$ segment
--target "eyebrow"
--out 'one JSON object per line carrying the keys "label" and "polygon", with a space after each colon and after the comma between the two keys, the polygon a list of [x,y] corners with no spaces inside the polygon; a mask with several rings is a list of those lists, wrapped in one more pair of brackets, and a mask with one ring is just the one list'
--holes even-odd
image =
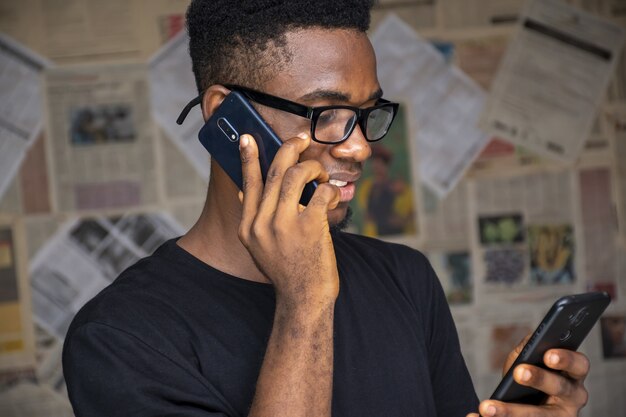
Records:
{"label": "eyebrow", "polygon": [[[300,97],[300,101],[312,101],[324,99],[338,101],[349,102],[352,95],[349,94],[331,90],[316,90]],[[366,101],[370,101],[378,99],[383,96],[383,92],[381,88],[379,88],[370,95]]]}

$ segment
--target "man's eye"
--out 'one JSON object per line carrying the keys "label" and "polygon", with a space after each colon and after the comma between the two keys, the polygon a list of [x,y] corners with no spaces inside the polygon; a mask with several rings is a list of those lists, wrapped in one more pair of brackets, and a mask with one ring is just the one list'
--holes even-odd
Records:
{"label": "man's eye", "polygon": [[318,124],[327,124],[331,123],[335,121],[337,117],[337,110],[335,109],[324,110],[319,116],[318,119]]}

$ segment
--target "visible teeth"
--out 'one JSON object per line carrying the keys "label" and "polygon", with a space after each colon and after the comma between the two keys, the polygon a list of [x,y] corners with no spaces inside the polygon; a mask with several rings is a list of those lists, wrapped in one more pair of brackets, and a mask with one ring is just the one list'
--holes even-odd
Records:
{"label": "visible teeth", "polygon": [[329,183],[339,187],[342,187],[347,185],[347,182],[333,179],[331,179],[330,178]]}

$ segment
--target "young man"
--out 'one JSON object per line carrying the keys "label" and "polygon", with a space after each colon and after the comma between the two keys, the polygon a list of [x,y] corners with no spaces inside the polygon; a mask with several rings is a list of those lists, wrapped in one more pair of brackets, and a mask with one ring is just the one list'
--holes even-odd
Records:
{"label": "young man", "polygon": [[[369,24],[370,2],[353,0],[285,1],[193,0],[187,14],[191,55],[206,120],[233,89],[245,92],[250,89],[312,107],[339,105],[323,115],[337,133],[329,135],[311,127],[320,121],[319,111],[313,120],[295,115],[255,93],[255,106],[284,142],[272,165],[265,185],[261,179],[256,142],[244,135],[240,144],[244,185],[242,194],[217,163],[213,163],[207,199],[201,218],[185,236],[162,245],[154,255],[135,264],[80,311],[69,330],[64,351],[64,370],[76,416],[354,416],[463,416],[479,407],[460,349],[454,325],[439,282],[424,256],[409,248],[335,231],[345,220],[364,161],[371,155],[370,141],[380,139],[390,122],[374,113],[373,107],[393,112],[381,99],[374,53],[365,32]],[[574,416],[587,399],[582,382],[588,371],[587,358],[574,352],[552,351],[557,360],[546,364],[567,376],[528,366],[520,367],[516,378],[551,395],[543,407],[484,402],[479,409],[484,416]],[[305,209],[297,203],[304,185],[315,178],[321,184]]]}

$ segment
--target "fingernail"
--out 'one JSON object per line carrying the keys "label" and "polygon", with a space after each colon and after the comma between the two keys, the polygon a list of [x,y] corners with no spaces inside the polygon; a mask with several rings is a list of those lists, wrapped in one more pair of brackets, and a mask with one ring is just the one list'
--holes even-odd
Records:
{"label": "fingernail", "polygon": [[244,148],[244,147],[248,146],[249,142],[249,139],[247,135],[242,135],[240,138],[240,148]]}
{"label": "fingernail", "polygon": [[550,353],[549,360],[550,364],[554,365],[558,364],[560,359],[558,355],[554,353],[552,353],[551,355]]}
{"label": "fingernail", "polygon": [[495,416],[497,411],[496,407],[492,405],[489,405],[486,410],[485,413],[486,416]]}
{"label": "fingernail", "polygon": [[521,379],[523,382],[527,382],[531,379],[532,375],[532,373],[527,369],[526,369],[522,372]]}
{"label": "fingernail", "polygon": [[302,132],[297,135],[297,136],[303,139],[307,139],[309,138],[309,134],[305,132]]}

